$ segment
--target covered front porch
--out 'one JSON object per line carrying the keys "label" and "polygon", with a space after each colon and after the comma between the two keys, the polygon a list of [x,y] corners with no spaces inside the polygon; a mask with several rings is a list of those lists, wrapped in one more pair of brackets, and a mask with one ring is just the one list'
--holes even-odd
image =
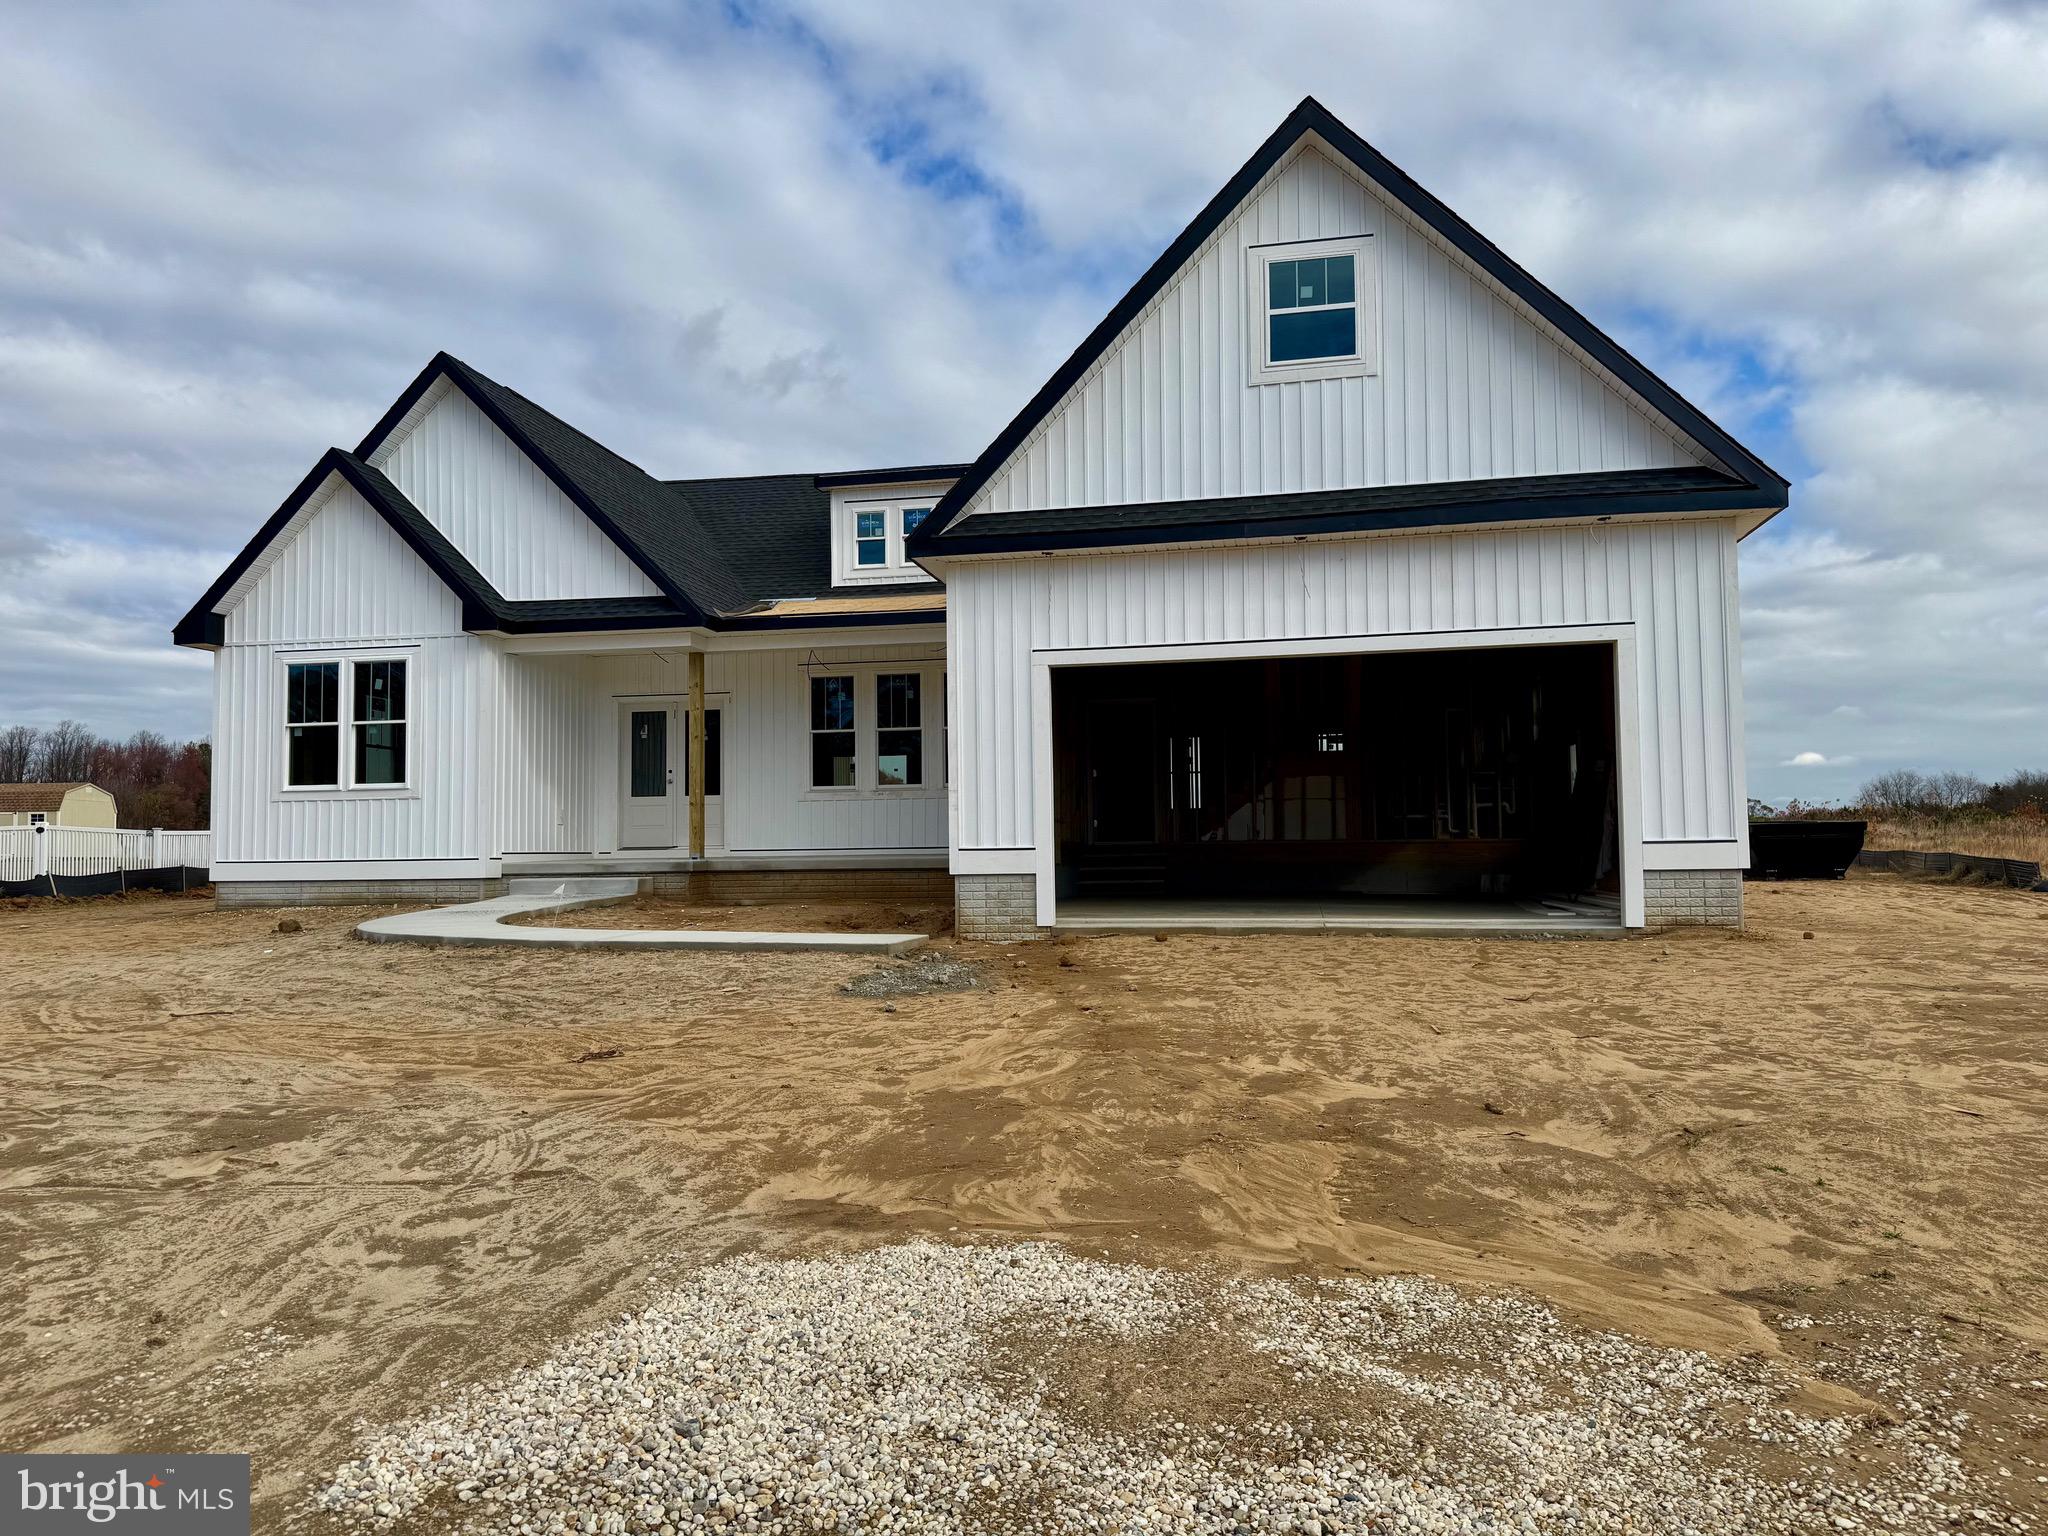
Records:
{"label": "covered front porch", "polygon": [[893,870],[943,872],[946,864],[944,646],[935,626],[861,636],[851,645],[846,632],[701,635],[546,636],[506,643],[495,852],[505,876],[768,874]]}

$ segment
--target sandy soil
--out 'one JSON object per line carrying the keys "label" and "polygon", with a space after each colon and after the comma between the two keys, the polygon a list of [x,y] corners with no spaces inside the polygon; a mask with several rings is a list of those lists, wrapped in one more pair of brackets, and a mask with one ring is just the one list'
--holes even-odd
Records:
{"label": "sandy soil", "polygon": [[[856,957],[441,951],[351,941],[364,910],[299,912],[305,932],[274,934],[275,912],[217,911],[203,898],[141,898],[0,909],[0,1441],[11,1449],[244,1449],[257,1454],[259,1527],[296,1524],[312,1482],[347,1456],[359,1418],[385,1422],[546,1351],[551,1341],[635,1304],[659,1272],[739,1250],[817,1251],[921,1232],[1048,1234],[1114,1257],[1335,1271],[1422,1270],[1459,1283],[1528,1288],[1576,1318],[1671,1342],[1824,1361],[1910,1322],[1969,1360],[1985,1455],[2043,1460],[2048,1294],[2048,897],[1878,879],[1749,888],[1750,930],[1577,944],[1336,936],[1108,938],[1014,948],[940,947],[985,967],[985,988],[869,1001],[840,990],[872,966]],[[2038,1508],[2040,1467],[2018,1463],[2013,1501]],[[1780,1333],[1786,1312],[1874,1319]]]}
{"label": "sandy soil", "polygon": [[729,931],[872,932],[941,934],[951,931],[953,918],[951,907],[879,902],[802,902],[713,905],[672,898],[644,896],[632,900],[564,912],[544,913],[512,920],[535,926],[632,929],[689,929]]}

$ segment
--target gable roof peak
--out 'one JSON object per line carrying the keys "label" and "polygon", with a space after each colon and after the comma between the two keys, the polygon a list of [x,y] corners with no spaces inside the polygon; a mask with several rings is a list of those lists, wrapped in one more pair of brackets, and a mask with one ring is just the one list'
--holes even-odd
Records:
{"label": "gable roof peak", "polygon": [[1087,372],[1117,341],[1304,136],[1313,133],[1402,208],[1688,435],[1738,479],[1783,504],[1789,483],[1583,315],[1345,124],[1311,94],[1305,96],[1140,277],[951,488],[908,541],[912,554],[932,553],[971,502]]}

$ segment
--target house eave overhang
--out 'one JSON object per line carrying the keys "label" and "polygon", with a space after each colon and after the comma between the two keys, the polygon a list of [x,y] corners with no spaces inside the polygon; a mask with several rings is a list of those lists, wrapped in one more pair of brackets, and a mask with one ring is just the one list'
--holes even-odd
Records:
{"label": "house eave overhang", "polygon": [[1079,553],[1173,545],[1198,545],[1450,529],[1682,516],[1711,517],[1751,515],[1745,533],[1783,507],[1751,486],[1734,486],[1570,497],[1478,497],[1466,502],[1409,507],[1363,508],[1284,515],[1232,516],[1228,508],[1251,503],[1268,512],[1276,498],[1238,498],[1215,503],[1218,515],[1145,523],[1105,523],[1083,528],[1017,528],[985,534],[950,532],[925,557],[935,562],[995,555]]}

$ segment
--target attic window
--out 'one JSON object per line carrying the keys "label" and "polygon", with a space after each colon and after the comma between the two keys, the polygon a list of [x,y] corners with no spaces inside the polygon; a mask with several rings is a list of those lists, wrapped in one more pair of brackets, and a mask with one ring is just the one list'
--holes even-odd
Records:
{"label": "attic window", "polygon": [[1376,282],[1369,236],[1253,247],[1247,266],[1252,343],[1248,381],[1255,385],[1291,379],[1354,376],[1375,371]]}
{"label": "attic window", "polygon": [[885,582],[924,578],[924,572],[907,556],[906,540],[932,512],[938,497],[926,487],[917,494],[847,500],[837,508],[834,541],[837,551],[837,580],[848,583]]}

